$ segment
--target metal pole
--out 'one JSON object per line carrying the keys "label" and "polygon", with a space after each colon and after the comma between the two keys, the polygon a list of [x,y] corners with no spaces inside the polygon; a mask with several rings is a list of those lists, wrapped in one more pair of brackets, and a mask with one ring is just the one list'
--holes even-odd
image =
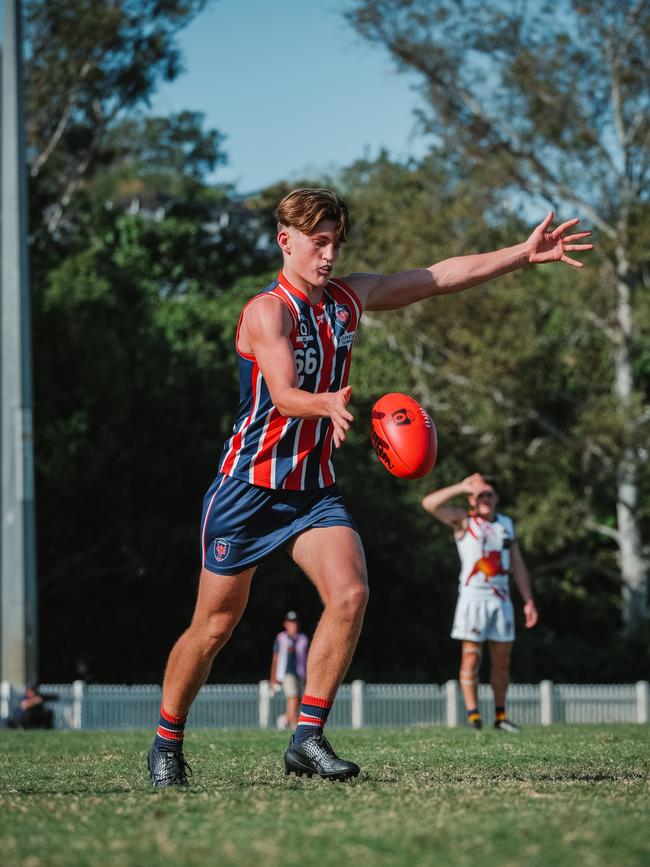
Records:
{"label": "metal pole", "polygon": [[2,424],[1,579],[2,629],[0,651],[0,678],[19,686],[37,680],[37,610],[34,508],[30,307],[27,256],[27,212],[20,0],[4,0],[4,17],[2,87],[2,289],[1,310],[2,370]]}

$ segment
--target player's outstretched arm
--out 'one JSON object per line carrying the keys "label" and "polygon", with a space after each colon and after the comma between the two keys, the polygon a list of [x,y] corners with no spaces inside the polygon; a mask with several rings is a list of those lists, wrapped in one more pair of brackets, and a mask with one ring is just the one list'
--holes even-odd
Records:
{"label": "player's outstretched arm", "polygon": [[591,235],[590,231],[570,232],[578,225],[579,219],[570,219],[551,231],[553,212],[549,212],[545,218],[533,231],[526,241],[514,246],[486,253],[449,258],[427,268],[401,272],[391,275],[355,274],[345,278],[359,296],[367,309],[372,310],[396,309],[433,296],[461,291],[532,264],[560,262],[576,268],[583,268],[583,263],[571,257],[569,253],[592,250],[593,243],[576,243]]}
{"label": "player's outstretched arm", "polygon": [[518,543],[514,541],[511,547],[510,552],[511,565],[514,581],[524,601],[524,608],[525,624],[527,628],[531,628],[536,625],[538,618],[538,614],[533,597],[532,590],[532,584],[529,573],[520,550]]}
{"label": "player's outstretched arm", "polygon": [[448,501],[459,495],[477,493],[485,487],[486,483],[482,476],[478,473],[468,477],[459,483],[431,492],[422,499],[423,508],[439,520],[456,531],[463,529],[467,516],[467,510],[445,505]]}
{"label": "player's outstretched arm", "polygon": [[336,392],[317,394],[301,390],[291,340],[293,320],[289,311],[283,303],[271,296],[262,296],[247,306],[243,314],[238,343],[241,352],[254,356],[270,392],[271,398],[278,411],[286,417],[309,418],[319,417],[331,419],[334,429],[333,441],[337,448],[342,443],[353,419],[347,408],[351,395],[351,390],[349,386]]}

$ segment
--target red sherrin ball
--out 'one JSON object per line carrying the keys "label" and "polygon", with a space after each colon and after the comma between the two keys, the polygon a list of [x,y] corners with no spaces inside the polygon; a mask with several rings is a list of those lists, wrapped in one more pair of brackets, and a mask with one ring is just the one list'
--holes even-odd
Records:
{"label": "red sherrin ball", "polygon": [[437,453],[437,436],[434,424],[430,416],[422,406],[409,396],[401,393],[390,393],[383,396],[375,403],[371,415],[371,441],[379,458],[389,472],[398,477],[406,479],[419,479],[429,473],[435,464]]}

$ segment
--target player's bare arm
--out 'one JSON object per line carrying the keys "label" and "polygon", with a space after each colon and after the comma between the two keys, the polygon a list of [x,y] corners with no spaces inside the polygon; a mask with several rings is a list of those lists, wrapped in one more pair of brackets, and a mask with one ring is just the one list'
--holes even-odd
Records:
{"label": "player's bare arm", "polygon": [[293,321],[291,314],[286,306],[274,298],[261,296],[246,308],[243,315],[239,336],[238,347],[244,354],[254,356],[267,385],[274,405],[282,415],[288,417],[307,418],[322,417],[331,419],[334,429],[334,443],[337,448],[344,440],[353,418],[347,407],[351,394],[349,386],[336,392],[315,394],[301,389],[291,340]]}
{"label": "player's bare arm", "polygon": [[510,560],[513,577],[516,585],[524,601],[524,607],[525,627],[530,628],[535,626],[538,620],[538,614],[533,597],[532,590],[532,584],[528,570],[526,566],[518,543],[514,541],[511,546],[510,551]]}
{"label": "player's bare arm", "polygon": [[446,505],[455,496],[477,494],[487,485],[481,474],[476,473],[456,484],[433,491],[424,497],[422,501],[423,508],[444,524],[452,528],[455,533],[463,533],[466,528],[468,512],[464,509]]}
{"label": "player's bare arm", "polygon": [[569,253],[587,251],[593,248],[592,243],[577,243],[591,235],[591,231],[571,232],[578,224],[579,219],[570,219],[553,230],[549,230],[554,215],[552,210],[523,243],[491,252],[450,258],[425,268],[406,271],[390,275],[354,274],[344,278],[360,297],[367,310],[386,310],[400,308],[433,296],[458,292],[530,265],[558,262],[577,268],[583,268],[583,263],[571,257]]}

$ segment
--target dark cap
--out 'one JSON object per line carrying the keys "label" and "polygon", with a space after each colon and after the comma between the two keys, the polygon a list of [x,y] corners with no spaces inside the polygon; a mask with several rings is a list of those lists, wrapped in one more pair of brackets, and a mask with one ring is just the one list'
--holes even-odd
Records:
{"label": "dark cap", "polygon": [[287,621],[297,621],[299,620],[298,616],[296,612],[292,610],[289,610],[285,616],[284,620]]}

